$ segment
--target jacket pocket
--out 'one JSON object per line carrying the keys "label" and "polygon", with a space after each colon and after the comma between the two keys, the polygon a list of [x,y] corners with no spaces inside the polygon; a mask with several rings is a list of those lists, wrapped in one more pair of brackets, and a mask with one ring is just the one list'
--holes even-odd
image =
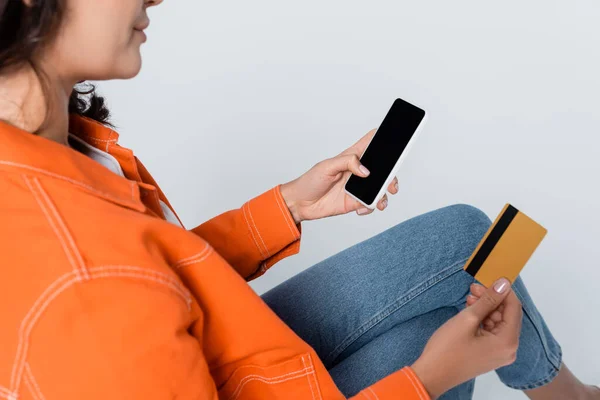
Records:
{"label": "jacket pocket", "polygon": [[250,400],[283,399],[321,400],[320,390],[316,379],[315,370],[310,354],[306,353],[289,359],[278,364],[269,366],[245,365],[236,369],[219,391],[219,400]]}

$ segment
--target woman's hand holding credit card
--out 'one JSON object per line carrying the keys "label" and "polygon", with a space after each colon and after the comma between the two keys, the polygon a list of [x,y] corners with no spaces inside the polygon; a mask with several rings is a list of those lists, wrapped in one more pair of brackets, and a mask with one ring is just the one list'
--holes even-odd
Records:
{"label": "woman's hand holding credit card", "polygon": [[[426,388],[431,398],[435,399],[450,389],[480,375],[515,362],[519,341],[522,318],[522,305],[512,289],[509,280],[502,278],[486,289],[481,286],[476,290],[480,297],[470,300],[471,305],[440,327],[429,340],[421,356],[411,367]],[[492,317],[498,321],[489,329],[483,325]]]}
{"label": "woman's hand holding credit card", "polygon": [[464,269],[484,285],[473,283],[470,289],[471,293],[467,298],[467,308],[438,329],[429,341],[422,355],[412,367],[423,383],[432,398],[436,398],[451,388],[482,374],[512,363],[516,358],[522,319],[522,305],[510,287],[546,234],[547,230],[510,204],[506,204],[501,212],[485,234],[465,265]]}
{"label": "woman's hand holding credit card", "polygon": [[[486,288],[490,286],[493,281],[505,277],[513,283],[547,233],[546,229],[510,204],[506,204],[494,222],[488,230],[465,265],[465,270],[482,284],[472,283],[470,290],[471,294],[467,296],[467,306],[473,305],[484,295]],[[502,321],[504,307],[503,303],[483,321],[482,327],[489,331],[495,330]]]}

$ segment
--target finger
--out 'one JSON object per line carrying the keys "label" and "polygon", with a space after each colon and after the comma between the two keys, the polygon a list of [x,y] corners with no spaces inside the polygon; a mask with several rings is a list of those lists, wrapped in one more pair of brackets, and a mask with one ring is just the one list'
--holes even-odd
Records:
{"label": "finger", "polygon": [[487,289],[483,286],[479,284],[475,283],[472,283],[470,287],[471,294],[479,298],[480,297],[481,297],[486,290]]}
{"label": "finger", "polygon": [[397,194],[399,190],[397,177],[394,177],[393,181],[392,181],[388,187],[388,192],[390,192],[392,194]]}
{"label": "finger", "polygon": [[359,216],[363,216],[368,215],[374,212],[374,210],[364,207],[362,207],[355,211]]}
{"label": "finger", "polygon": [[493,321],[494,323],[498,323],[502,321],[503,319],[503,317],[502,312],[498,311],[494,311],[489,317],[489,319]]}
{"label": "finger", "polygon": [[468,295],[466,300],[467,306],[470,306],[476,303],[478,299],[479,298],[471,295]]}
{"label": "finger", "polygon": [[498,325],[496,325],[490,332],[495,335],[499,335],[502,331],[501,327]]}
{"label": "finger", "polygon": [[388,200],[387,195],[386,193],[378,203],[377,208],[382,211],[387,207],[388,203]]}
{"label": "finger", "polygon": [[355,175],[361,177],[365,177],[369,175],[370,171],[360,163],[359,157],[355,154],[349,154],[345,155],[340,155],[330,159],[324,161],[323,164],[325,170],[325,174],[332,177],[338,176],[339,174],[347,171],[351,171]]}
{"label": "finger", "polygon": [[484,328],[489,331],[493,330],[493,329],[496,325],[496,323],[490,319],[488,317],[485,321],[484,319],[483,326]]}
{"label": "finger", "polygon": [[482,322],[485,319],[494,311],[498,308],[501,303],[505,300],[512,291],[510,289],[510,282],[506,278],[502,278],[497,281],[489,288],[485,290],[485,291],[473,306],[466,309],[476,316],[478,321]]}

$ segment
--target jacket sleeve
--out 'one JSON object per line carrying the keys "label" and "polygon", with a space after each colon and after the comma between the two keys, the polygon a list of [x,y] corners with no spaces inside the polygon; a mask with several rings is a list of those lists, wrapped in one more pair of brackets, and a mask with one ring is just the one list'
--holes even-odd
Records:
{"label": "jacket sleeve", "polygon": [[[134,271],[119,271],[114,270],[90,281],[71,286],[58,295],[41,315],[32,333],[26,356],[18,364],[21,392],[30,392],[25,398],[75,400],[120,400],[143,399],[147,400],[182,399],[217,400],[217,390],[199,341],[187,331],[196,309],[190,311],[191,301],[177,285],[156,273],[145,272],[146,279],[139,279]],[[117,272],[122,276],[112,278]]]}
{"label": "jacket sleeve", "polygon": [[[244,203],[241,208],[225,212],[190,230],[204,239],[237,270],[240,275],[247,280],[255,279],[265,273],[269,268],[282,259],[298,253],[300,248],[301,224],[296,224],[281,194],[280,184],[268,191]],[[155,180],[138,158],[136,158],[137,167],[143,180],[157,188],[160,199],[166,203],[173,212],[177,216],[173,208]]]}
{"label": "jacket sleeve", "polygon": [[352,397],[351,400],[394,400],[398,399],[407,400],[432,400],[419,379],[414,373],[410,367],[405,367],[359,392],[356,396]]}
{"label": "jacket sleeve", "polygon": [[269,268],[282,259],[298,253],[300,248],[301,224],[296,224],[281,194],[280,184],[268,191],[244,203],[241,208],[225,212],[191,230],[205,240],[238,271],[241,276],[248,280],[254,279],[265,273]]}

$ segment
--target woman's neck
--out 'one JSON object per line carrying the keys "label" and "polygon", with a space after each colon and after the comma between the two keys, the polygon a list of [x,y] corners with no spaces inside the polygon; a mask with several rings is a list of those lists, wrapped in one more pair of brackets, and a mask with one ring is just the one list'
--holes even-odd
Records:
{"label": "woman's neck", "polygon": [[0,76],[0,119],[5,121],[12,125],[24,130],[57,142],[68,146],[68,101],[73,86],[61,85],[59,80],[48,75],[47,90],[43,90],[39,79],[33,68],[27,66]]}

